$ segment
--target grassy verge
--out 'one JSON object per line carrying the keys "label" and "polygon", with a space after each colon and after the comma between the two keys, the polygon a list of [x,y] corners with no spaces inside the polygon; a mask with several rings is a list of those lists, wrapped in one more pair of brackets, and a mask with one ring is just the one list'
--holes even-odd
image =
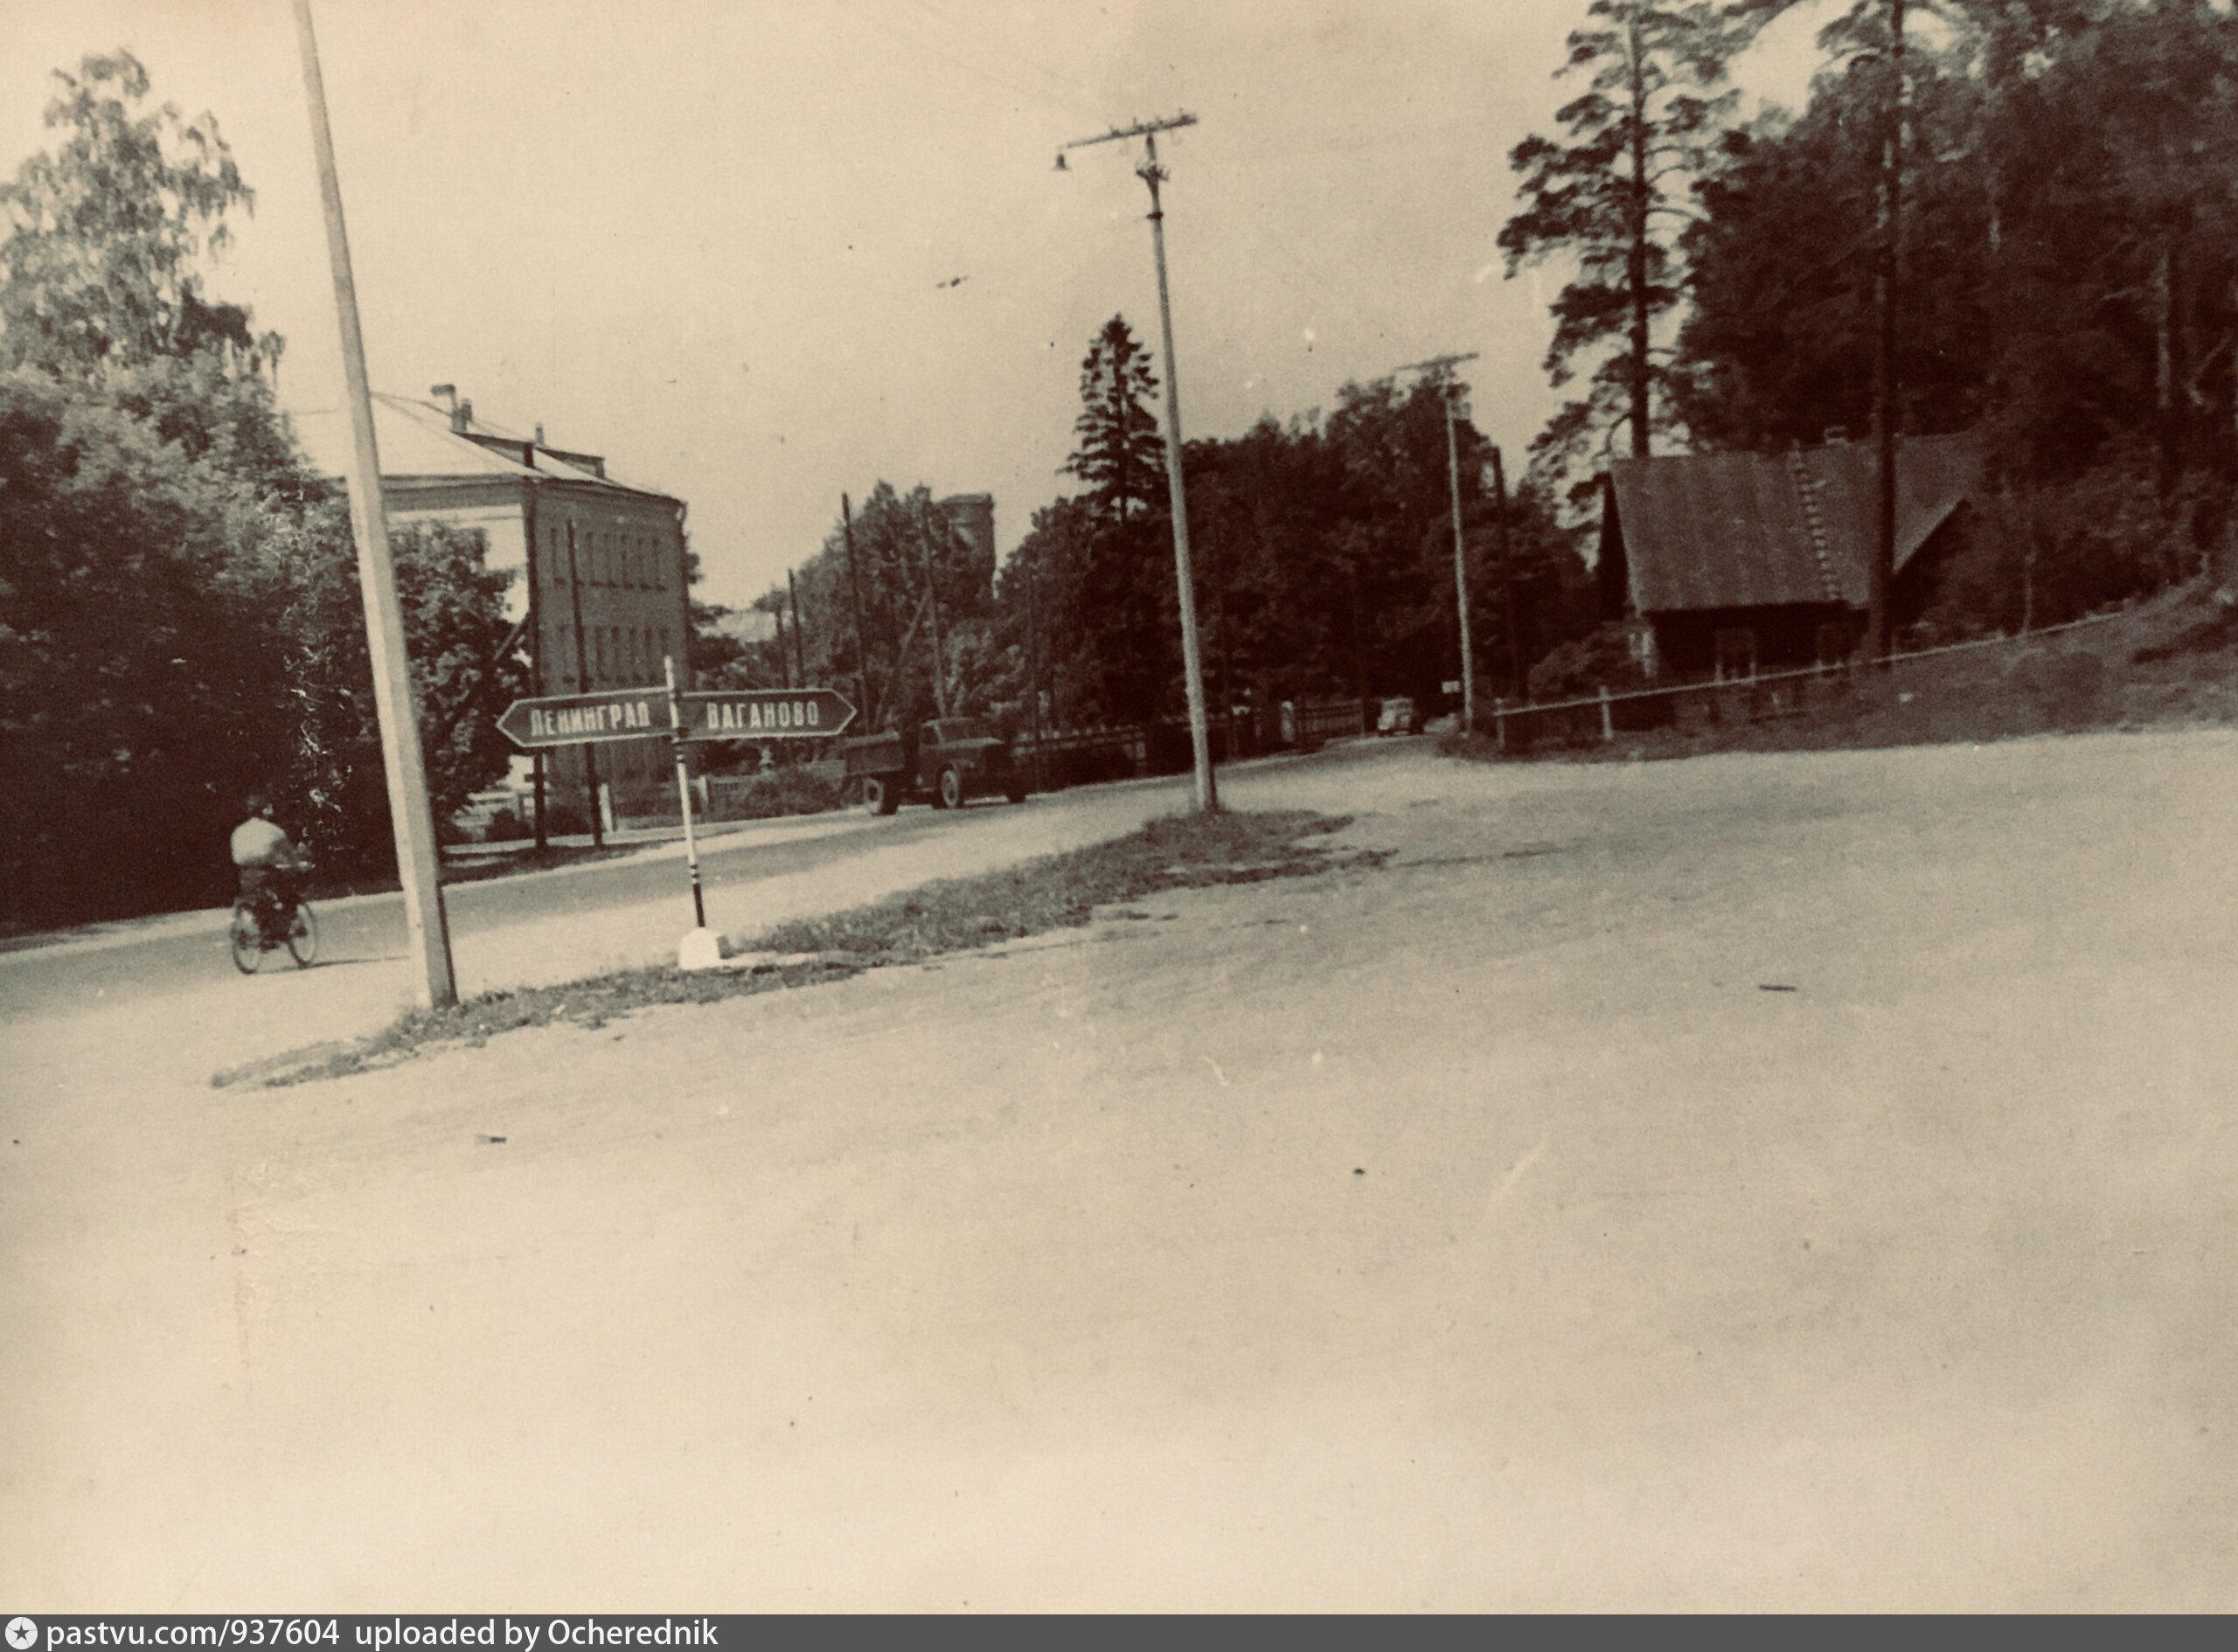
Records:
{"label": "grassy verge", "polygon": [[412,1011],[377,1034],[344,1045],[304,1051],[215,1075],[212,1084],[277,1086],[332,1078],[394,1065],[439,1045],[478,1045],[506,1031],[564,1022],[595,1028],[615,1017],[658,1005],[711,1002],[845,978],[868,968],[912,961],[1088,923],[1096,909],[1162,891],[1307,876],[1348,866],[1380,864],[1381,851],[1338,852],[1322,840],[1349,821],[1303,811],[1220,813],[1157,819],[1126,837],[977,877],[942,881],[829,917],[781,925],[749,942],[752,954],[770,961],[763,967],[687,973],[665,966],[616,972],[562,985],[490,992],[444,1010]]}

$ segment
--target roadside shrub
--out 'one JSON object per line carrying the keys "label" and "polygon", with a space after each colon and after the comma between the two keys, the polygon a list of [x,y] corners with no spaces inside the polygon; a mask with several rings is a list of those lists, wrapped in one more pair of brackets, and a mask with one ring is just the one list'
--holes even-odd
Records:
{"label": "roadside shrub", "polygon": [[1583,637],[1561,643],[1541,658],[1528,673],[1529,693],[1534,701],[1552,702],[1594,695],[1604,684],[1613,691],[1646,686],[1646,677],[1633,657],[1625,627],[1617,621],[1602,624]]}
{"label": "roadside shrub", "polygon": [[[1134,777],[1136,766],[1129,747],[1116,741],[1109,744],[1079,746],[1050,753],[1046,760],[1048,785],[1054,789],[1100,783]],[[1190,767],[1190,760],[1185,758],[1179,767]]]}
{"label": "roadside shrub", "polygon": [[510,806],[497,809],[484,826],[482,836],[483,843],[492,843],[518,841],[532,836],[532,825]]}
{"label": "roadside shrub", "polygon": [[710,816],[723,820],[751,820],[807,815],[839,809],[844,806],[843,784],[807,766],[796,764],[746,778],[727,780],[710,788]]}

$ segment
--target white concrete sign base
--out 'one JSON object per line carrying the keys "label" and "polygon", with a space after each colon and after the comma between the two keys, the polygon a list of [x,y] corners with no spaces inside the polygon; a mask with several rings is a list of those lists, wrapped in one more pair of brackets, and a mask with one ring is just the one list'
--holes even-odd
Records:
{"label": "white concrete sign base", "polygon": [[678,951],[678,968],[686,970],[721,968],[724,962],[723,948],[720,936],[710,928],[699,927],[686,934],[680,941]]}

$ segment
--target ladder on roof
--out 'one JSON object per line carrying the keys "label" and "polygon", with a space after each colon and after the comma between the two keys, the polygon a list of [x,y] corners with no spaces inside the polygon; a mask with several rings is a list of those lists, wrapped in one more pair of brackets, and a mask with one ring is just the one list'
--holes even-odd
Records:
{"label": "ladder on roof", "polygon": [[1810,474],[1799,445],[1791,447],[1786,457],[1827,601],[1838,604],[1845,601],[1834,566],[1818,499],[1818,486]]}

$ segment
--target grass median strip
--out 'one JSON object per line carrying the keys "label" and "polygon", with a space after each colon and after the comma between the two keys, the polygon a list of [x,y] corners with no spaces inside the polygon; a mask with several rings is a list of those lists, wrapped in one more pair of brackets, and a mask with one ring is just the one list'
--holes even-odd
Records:
{"label": "grass median strip", "polygon": [[868,968],[912,962],[1088,923],[1097,910],[1161,891],[1298,877],[1382,863],[1382,850],[1338,850],[1324,841],[1350,821],[1306,811],[1222,812],[1157,819],[1124,837],[976,877],[943,880],[827,917],[783,923],[748,941],[747,950],[776,961],[765,968],[687,972],[664,966],[614,972],[562,985],[486,992],[445,1010],[410,1011],[379,1032],[345,1045],[321,1046],[218,1073],[212,1085],[274,1086],[344,1076],[399,1063],[437,1046],[479,1045],[504,1032],[563,1022],[594,1028],[636,1010],[665,1004],[705,1003],[845,978]]}

